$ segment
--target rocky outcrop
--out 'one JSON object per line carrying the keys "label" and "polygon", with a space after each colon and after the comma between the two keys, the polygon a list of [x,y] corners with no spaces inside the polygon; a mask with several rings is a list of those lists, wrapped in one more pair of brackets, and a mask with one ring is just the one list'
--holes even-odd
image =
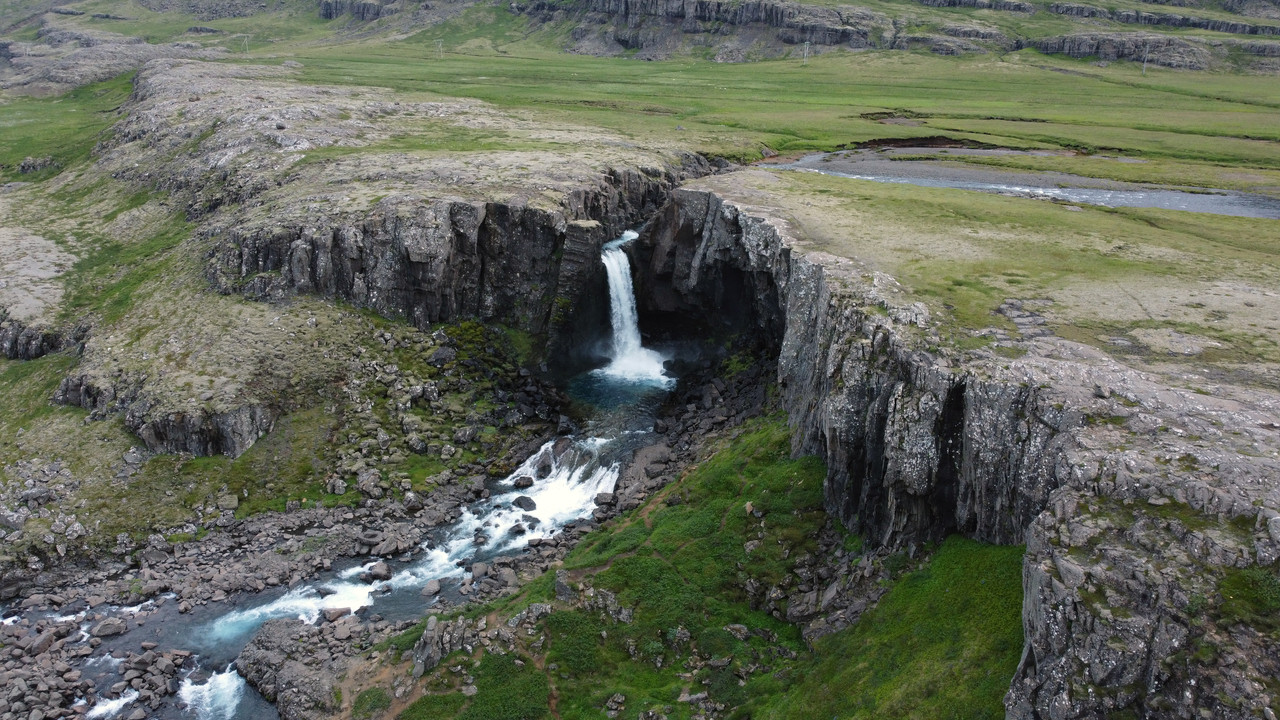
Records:
{"label": "rocky outcrop", "polygon": [[442,621],[436,614],[428,617],[424,632],[412,649],[414,677],[419,677],[433,669],[447,656],[460,650],[464,650],[470,654],[480,641],[479,631],[485,629],[474,621],[464,617]]}
{"label": "rocky outcrop", "polygon": [[222,49],[204,49],[195,44],[182,42],[157,45],[146,43],[142,39],[109,32],[76,29],[55,25],[48,25],[40,29],[36,42],[6,41],[0,49],[0,57],[6,61],[0,64],[0,88],[31,94],[56,94],[90,83],[103,81],[135,69],[155,58],[219,58],[225,53]]}
{"label": "rocky outcrop", "polygon": [[90,375],[70,375],[63,380],[53,398],[54,402],[90,410],[90,418],[101,419],[111,414],[123,413],[125,424],[143,440],[152,453],[188,453],[201,456],[223,455],[237,457],[271,429],[280,410],[260,405],[241,405],[222,409],[204,408],[188,411],[169,411],[160,409],[156,400],[145,391],[143,382],[123,380],[118,385],[104,384]]}
{"label": "rocky outcrop", "polygon": [[284,6],[283,0],[140,0],[139,4],[154,12],[178,12],[188,14],[203,20],[212,20],[244,17],[279,10]]}
{"label": "rocky outcrop", "polygon": [[1280,35],[1280,26],[1254,24],[1238,21],[1189,16],[1167,13],[1153,13],[1137,10],[1122,10],[1114,12],[1101,7],[1065,2],[1057,2],[1050,5],[1049,9],[1052,13],[1076,17],[1109,19],[1121,23],[1198,29],[1235,34],[1258,35]]}
{"label": "rocky outcrop", "polygon": [[1280,20],[1280,0],[1224,0],[1221,4],[1224,10],[1251,17]]}
{"label": "rocky outcrop", "polygon": [[1256,35],[1280,35],[1280,26],[1272,25],[1263,25],[1220,19],[1187,16],[1165,13],[1152,13],[1135,10],[1122,10],[1114,13],[1112,17],[1115,21],[1123,23],[1199,29],[1226,33]]}
{"label": "rocky outcrop", "polygon": [[323,19],[330,20],[349,14],[353,19],[361,21],[369,21],[394,14],[400,9],[394,4],[385,4],[372,0],[321,0],[320,7],[320,15]]}
{"label": "rocky outcrop", "polygon": [[278,619],[267,621],[237,657],[235,663],[237,671],[268,700],[274,702],[282,720],[301,720],[331,713],[337,710],[334,688],[334,673],[321,671],[295,659],[300,653],[299,640],[311,635],[319,635],[322,630],[297,619]]}
{"label": "rocky outcrop", "polygon": [[0,308],[0,356],[13,360],[32,360],[59,351],[77,342],[84,332],[77,332],[68,337],[57,331],[46,328],[31,327],[20,321],[8,318],[6,313]]}
{"label": "rocky outcrop", "polygon": [[1048,38],[1032,41],[1031,46],[1043,53],[1052,54],[1064,54],[1074,58],[1096,57],[1105,61],[1123,60],[1144,61],[1167,67],[1187,69],[1206,69],[1210,64],[1213,55],[1204,45],[1173,36],[1137,33],[1083,33]]}
{"label": "rocky outcrop", "polygon": [[932,7],[961,8],[986,9],[1030,14],[1035,12],[1035,5],[1017,0],[919,0],[920,4]]}
{"label": "rocky outcrop", "polygon": [[[714,36],[725,42],[727,35],[748,34],[747,42],[754,41],[761,30],[784,46],[808,43],[818,46],[873,47],[881,32],[891,32],[891,23],[883,16],[865,9],[850,6],[826,7],[760,0],[733,2],[722,0],[582,0],[570,4],[536,0],[520,10],[540,20],[552,21],[572,14],[591,25],[612,26],[607,34],[620,48],[674,50],[680,36]],[[587,34],[586,26],[579,26],[578,39]]]}
{"label": "rocky outcrop", "polygon": [[1110,19],[1111,15],[1110,11],[1106,9],[1093,6],[1074,3],[1067,3],[1059,2],[1050,5],[1049,11],[1056,14],[1087,18],[1103,18]]}

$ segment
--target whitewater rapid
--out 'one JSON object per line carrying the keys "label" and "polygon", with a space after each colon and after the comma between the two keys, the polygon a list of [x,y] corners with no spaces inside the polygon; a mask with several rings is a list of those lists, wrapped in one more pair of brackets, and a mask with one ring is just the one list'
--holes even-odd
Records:
{"label": "whitewater rapid", "polygon": [[[338,572],[328,580],[297,587],[269,601],[233,610],[202,626],[194,628],[192,642],[226,656],[238,651],[264,622],[277,618],[295,618],[314,624],[326,609],[346,608],[354,612],[377,604],[381,598],[406,592],[417,601],[419,590],[432,580],[464,583],[474,562],[516,552],[534,538],[550,538],[567,525],[592,516],[597,494],[614,491],[620,472],[618,460],[649,430],[619,427],[597,428],[594,436],[560,438],[547,442],[507,477],[491,486],[491,497],[468,506],[454,523],[419,546],[417,559],[393,574],[389,580],[367,582],[362,578],[375,561]],[[612,332],[610,365],[592,372],[598,382],[627,389],[634,398],[638,388],[660,393],[676,382],[663,371],[664,356],[642,345],[629,261],[621,247],[638,236],[630,231],[602,247],[602,259],[608,273]],[[247,685],[231,664],[211,675],[190,672],[180,684],[179,699],[198,720],[232,720],[243,717]],[[93,717],[109,718],[129,704],[124,699],[101,702],[89,711]],[[517,479],[533,479],[533,485],[517,489]],[[422,599],[423,611],[435,600]]]}

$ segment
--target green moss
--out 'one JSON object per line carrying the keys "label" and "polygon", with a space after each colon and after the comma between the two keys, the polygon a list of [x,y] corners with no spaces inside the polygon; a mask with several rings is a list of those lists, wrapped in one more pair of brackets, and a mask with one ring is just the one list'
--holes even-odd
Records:
{"label": "green moss", "polygon": [[1227,624],[1242,623],[1265,633],[1280,631],[1280,578],[1275,567],[1261,567],[1256,566],[1243,569],[1229,568],[1217,586],[1222,601],[1218,608],[1218,616],[1221,622]]}
{"label": "green moss", "polygon": [[352,710],[352,717],[358,720],[375,717],[390,707],[392,699],[385,689],[378,687],[363,690],[355,699]]}
{"label": "green moss", "polygon": [[1022,650],[1021,605],[1021,547],[990,546],[955,536],[948,538],[925,566],[903,577],[855,626],[817,641],[812,663],[794,670],[795,683],[788,690],[753,704],[743,717],[807,720],[814,718],[1004,718],[1002,701]]}
{"label": "green moss", "polygon": [[466,697],[457,693],[442,695],[425,695],[415,701],[406,708],[397,716],[397,720],[444,720],[457,717],[467,701]]}

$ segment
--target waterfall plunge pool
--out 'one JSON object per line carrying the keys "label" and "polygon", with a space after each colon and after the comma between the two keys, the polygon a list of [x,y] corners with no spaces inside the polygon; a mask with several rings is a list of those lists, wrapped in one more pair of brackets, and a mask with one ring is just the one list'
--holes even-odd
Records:
{"label": "waterfall plunge pool", "polygon": [[[638,448],[653,442],[652,429],[657,407],[677,381],[664,371],[664,355],[642,345],[629,259],[621,247],[639,236],[632,230],[601,248],[608,279],[611,327],[610,357],[607,366],[579,374],[567,382],[571,398],[595,409],[582,434],[547,442],[508,477],[489,482],[490,497],[472,504],[457,521],[432,533],[415,560],[406,563],[385,559],[396,570],[389,581],[363,582],[359,576],[372,564],[353,561],[324,578],[272,596],[252,595],[237,609],[168,616],[170,646],[196,650],[203,672],[187,674],[177,694],[186,709],[170,717],[206,720],[261,720],[276,717],[275,709],[245,682],[230,663],[264,622],[277,617],[296,617],[314,624],[325,608],[369,609],[390,622],[421,617],[432,603],[419,593],[430,580],[440,580],[453,594],[468,574],[464,567],[521,551],[531,538],[548,538],[567,525],[591,517],[597,493],[614,491],[622,463]],[[113,717],[128,705],[102,700],[95,707],[102,717]],[[513,501],[523,495],[535,504],[532,510],[516,506]],[[536,478],[533,486],[518,489],[517,478]]]}

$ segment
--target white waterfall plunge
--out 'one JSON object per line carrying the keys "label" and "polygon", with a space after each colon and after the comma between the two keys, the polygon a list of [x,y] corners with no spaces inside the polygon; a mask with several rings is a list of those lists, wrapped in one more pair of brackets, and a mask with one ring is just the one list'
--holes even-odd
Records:
{"label": "white waterfall plunge", "polygon": [[597,372],[615,379],[641,384],[669,387],[676,382],[665,374],[663,366],[665,358],[656,351],[643,347],[641,340],[629,259],[621,247],[639,236],[635,231],[625,231],[621,237],[605,245],[602,250],[602,260],[606,268],[609,289],[612,332],[612,358],[610,364]]}

